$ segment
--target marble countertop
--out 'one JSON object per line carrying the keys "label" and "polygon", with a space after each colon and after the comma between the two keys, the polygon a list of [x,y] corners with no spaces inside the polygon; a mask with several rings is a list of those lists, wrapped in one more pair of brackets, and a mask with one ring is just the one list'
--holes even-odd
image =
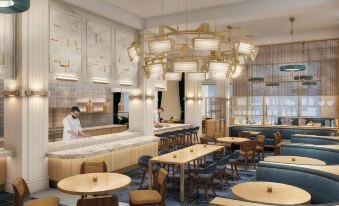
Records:
{"label": "marble countertop", "polygon": [[134,146],[136,146],[159,141],[159,138],[154,136],[136,136],[138,137],[133,137],[123,140],[108,142],[100,144],[97,144],[89,146],[70,149],[53,152],[48,152],[48,157],[64,159],[71,159],[84,158],[104,153],[115,151]]}
{"label": "marble countertop", "polygon": [[70,159],[77,158],[82,158],[91,156],[103,153],[117,150],[125,148],[159,141],[159,138],[154,136],[143,136],[138,133],[126,131],[124,132],[95,136],[88,138],[75,139],[68,141],[50,142],[47,157],[60,158]]}
{"label": "marble countertop", "polygon": [[185,124],[169,123],[160,123],[159,125],[163,126],[160,128],[154,128],[154,132],[157,133],[161,133],[171,131],[182,129],[186,129],[192,127],[192,125],[190,124]]}
{"label": "marble countertop", "polygon": [[16,153],[12,150],[8,149],[0,148],[0,158],[11,157]]}
{"label": "marble countertop", "polygon": [[[90,130],[103,129],[108,128],[121,127],[125,127],[125,125],[111,124],[107,125],[96,126],[90,127],[84,127],[82,128],[84,132],[85,131]],[[58,127],[56,128],[49,128],[50,132],[48,133],[62,133],[63,131],[63,127]],[[53,130],[53,132],[50,131]]]}

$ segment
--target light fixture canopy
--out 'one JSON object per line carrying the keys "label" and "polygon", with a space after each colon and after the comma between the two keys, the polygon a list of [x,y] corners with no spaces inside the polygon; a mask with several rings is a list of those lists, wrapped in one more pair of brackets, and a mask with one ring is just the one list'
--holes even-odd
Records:
{"label": "light fixture canopy", "polygon": [[20,96],[21,95],[21,91],[19,90],[4,90],[3,92],[2,90],[2,95],[5,97],[9,97]]}
{"label": "light fixture canopy", "polygon": [[0,0],[0,13],[10,14],[11,13],[19,13],[27,11],[30,7],[30,0]]}
{"label": "light fixture canopy", "polygon": [[39,90],[26,90],[25,93],[26,96],[49,96],[49,91]]}
{"label": "light fixture canopy", "polygon": [[109,84],[110,83],[108,79],[104,78],[93,78],[91,79],[92,83],[105,84]]}
{"label": "light fixture canopy", "polygon": [[62,80],[73,81],[78,81],[79,79],[79,77],[77,75],[73,74],[56,74],[55,78],[58,80]]}

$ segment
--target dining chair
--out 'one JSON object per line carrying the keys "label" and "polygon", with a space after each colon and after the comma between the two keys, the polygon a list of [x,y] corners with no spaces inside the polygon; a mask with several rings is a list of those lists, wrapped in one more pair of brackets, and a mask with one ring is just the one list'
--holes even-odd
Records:
{"label": "dining chair", "polygon": [[59,198],[57,197],[53,197],[37,199],[32,199],[34,198],[30,197],[30,192],[28,187],[27,184],[23,178],[19,177],[17,178],[16,178],[12,184],[14,192],[14,206],[58,206],[59,204]]}
{"label": "dining chair", "polygon": [[257,135],[256,138],[256,151],[258,158],[258,162],[260,159],[260,152],[262,155],[262,159],[264,160],[265,155],[264,154],[264,148],[265,136],[263,135]]}
{"label": "dining chair", "polygon": [[98,173],[107,172],[107,165],[105,161],[83,161],[80,167],[80,174],[94,173]]}
{"label": "dining chair", "polygon": [[82,198],[77,201],[77,206],[117,206],[119,205],[118,198],[115,196],[107,196],[103,197],[96,197],[86,198]]}
{"label": "dining chair", "polygon": [[245,132],[243,131],[239,133],[239,137],[243,138],[247,138],[250,139],[251,135],[251,133],[249,132]]}
{"label": "dining chair", "polygon": [[[146,155],[142,155],[144,156],[140,156],[138,160],[138,165],[144,169],[144,170],[141,181],[139,187],[139,189],[141,189],[145,179],[146,174],[148,171],[149,164],[148,163],[150,158],[151,160],[152,156]],[[155,175],[158,171],[160,168],[160,166],[158,165],[153,165],[152,170],[153,175]]]}
{"label": "dining chair", "polygon": [[255,156],[256,146],[256,142],[251,140],[250,141],[246,141],[240,144],[240,156],[244,157],[245,158],[245,162],[244,167],[245,165],[245,170],[247,170],[249,159],[251,159],[252,160],[254,164],[254,168],[256,168]]}
{"label": "dining chair", "polygon": [[280,132],[276,132],[273,134],[274,138],[274,155],[279,155],[280,153],[281,140],[282,140],[281,134]]}
{"label": "dining chair", "polygon": [[129,198],[129,202],[131,206],[138,205],[147,205],[151,204],[163,206],[165,205],[166,194],[167,188],[167,183],[168,173],[165,169],[161,168],[158,173],[157,175],[155,187],[157,189],[151,190],[139,190],[129,191],[128,194]]}

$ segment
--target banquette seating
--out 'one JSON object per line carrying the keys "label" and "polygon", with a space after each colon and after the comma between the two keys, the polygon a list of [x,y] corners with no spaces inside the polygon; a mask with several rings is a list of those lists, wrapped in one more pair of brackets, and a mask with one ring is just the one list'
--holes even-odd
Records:
{"label": "banquette seating", "polygon": [[326,137],[326,136],[306,135],[302,135],[296,134],[297,135],[292,135],[291,140],[292,143],[303,143],[307,144],[324,145],[332,145],[339,144],[339,138],[337,139],[333,138],[330,136]]}
{"label": "banquette seating", "polygon": [[339,164],[339,150],[337,149],[327,147],[323,147],[314,145],[306,144],[282,144],[281,147],[281,155],[288,156],[300,156],[313,158],[318,159],[324,161],[328,165],[332,165]]}
{"label": "banquette seating", "polygon": [[[314,204],[323,204],[334,205],[339,204],[339,176],[319,169],[316,169],[305,166],[300,166],[284,164],[265,162],[260,162],[257,167],[256,176],[257,181],[266,181],[282,183],[292,185],[303,189],[309,192],[312,196],[311,203]],[[329,167],[327,166],[321,166],[324,167]]]}

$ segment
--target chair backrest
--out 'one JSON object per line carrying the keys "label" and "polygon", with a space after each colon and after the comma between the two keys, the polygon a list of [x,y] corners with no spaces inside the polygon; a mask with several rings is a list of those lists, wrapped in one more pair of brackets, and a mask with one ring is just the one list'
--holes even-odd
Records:
{"label": "chair backrest", "polygon": [[148,167],[148,162],[150,158],[151,160],[152,156],[146,155],[144,155],[139,157],[138,162],[139,166],[146,167]]}
{"label": "chair backrest", "polygon": [[104,197],[99,197],[87,198],[79,199],[77,202],[77,206],[117,206],[119,205],[118,198],[115,196],[108,196]]}
{"label": "chair backrest", "polygon": [[263,135],[257,135],[256,138],[256,142],[258,146],[262,146],[263,147],[264,146],[265,136]]}
{"label": "chair backrest", "polygon": [[157,174],[157,181],[156,179],[157,185],[157,189],[160,194],[162,197],[162,202],[164,202],[166,198],[167,185],[168,171],[163,168],[160,168]]}
{"label": "chair backrest", "polygon": [[256,142],[251,140],[247,141],[246,141],[240,144],[240,151],[247,153],[248,152],[255,151],[256,146]]}
{"label": "chair backrest", "polygon": [[282,135],[280,131],[275,132],[277,133],[278,137],[278,143],[280,143],[282,139]]}
{"label": "chair backrest", "polygon": [[82,162],[80,169],[80,173],[83,174],[92,173],[96,173],[107,172],[107,163],[106,165],[105,161],[84,161],[86,162]]}
{"label": "chair backrest", "polygon": [[15,197],[14,198],[15,206],[22,206],[23,204],[22,198],[23,199],[25,197],[30,195],[29,189],[27,185],[27,184],[23,178],[19,177],[17,178],[16,178],[12,184],[14,192]]}
{"label": "chair backrest", "polygon": [[281,138],[278,132],[276,132],[273,134],[274,138],[274,146],[276,146],[281,142]]}
{"label": "chair backrest", "polygon": [[214,137],[216,130],[216,120],[214,119],[210,119],[206,121],[206,137],[210,138],[214,138]]}
{"label": "chair backrest", "polygon": [[243,131],[239,133],[239,137],[245,138],[249,138],[248,139],[251,137],[251,133],[249,132],[243,132]]}

